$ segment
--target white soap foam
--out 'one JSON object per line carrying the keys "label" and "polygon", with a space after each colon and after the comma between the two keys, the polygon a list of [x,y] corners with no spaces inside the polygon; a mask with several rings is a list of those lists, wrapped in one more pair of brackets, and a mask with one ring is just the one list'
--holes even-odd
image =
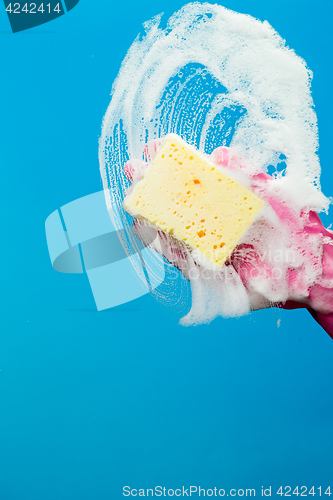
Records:
{"label": "white soap foam", "polygon": [[[317,154],[318,144],[317,120],[310,91],[312,75],[304,60],[295,54],[267,21],[262,22],[247,15],[236,13],[218,5],[191,3],[186,5],[169,19],[165,28],[160,27],[162,14],[144,24],[146,35],[136,37],[123,62],[119,74],[112,87],[112,99],[104,119],[100,144],[100,167],[109,211],[116,228],[126,227],[126,234],[122,242],[139,274],[137,243],[131,227],[131,219],[124,211],[122,205],[128,183],[123,173],[123,166],[129,158],[141,158],[145,143],[171,132],[176,133],[208,155],[218,146],[227,146],[244,160],[245,171],[230,173],[244,185],[249,186],[253,175],[273,167],[277,170],[265,190],[286,205],[297,220],[303,210],[327,211],[329,202],[320,189],[320,167]],[[252,246],[262,261],[274,262],[274,275],[268,280],[263,266],[255,265],[257,273],[246,278],[247,289],[232,266],[223,268],[224,278],[198,266],[199,274],[191,278],[192,306],[190,313],[182,320],[183,324],[194,324],[211,321],[216,315],[237,316],[253,309],[285,301],[290,295],[289,270],[305,269],[302,275],[303,282],[293,290],[293,299],[306,301],[307,290],[321,275],[321,247],[317,239],[294,238],[293,228],[279,219],[268,205],[241,242]],[[184,292],[184,283],[173,273],[165,288],[154,294],[174,304]],[[278,172],[281,161],[286,163],[284,173]],[[189,253],[188,262],[195,257]],[[156,265],[161,265],[160,259],[156,258]]]}

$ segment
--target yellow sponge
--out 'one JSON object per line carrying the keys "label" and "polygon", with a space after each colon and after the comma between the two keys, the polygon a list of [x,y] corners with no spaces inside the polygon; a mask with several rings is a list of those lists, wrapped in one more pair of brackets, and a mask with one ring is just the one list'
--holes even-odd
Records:
{"label": "yellow sponge", "polygon": [[219,267],[224,264],[264,203],[260,198],[228,176],[217,166],[208,161],[174,133],[166,136],[153,161],[146,171],[144,178],[137,183],[124,201],[124,209],[134,217],[143,218],[147,220],[158,228],[172,235],[179,240],[184,242],[193,250],[197,250],[207,259]]}

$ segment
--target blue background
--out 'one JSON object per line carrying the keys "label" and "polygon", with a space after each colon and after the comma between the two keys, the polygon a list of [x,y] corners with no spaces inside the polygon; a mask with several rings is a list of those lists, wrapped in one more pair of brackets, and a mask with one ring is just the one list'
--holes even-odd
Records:
{"label": "blue background", "polygon": [[[147,296],[111,310],[97,313],[86,275],[60,275],[51,268],[44,233],[44,221],[59,206],[101,189],[97,151],[102,118],[109,103],[111,86],[125,54],[145,20],[162,11],[168,16],[183,5],[180,1],[149,0],[121,2],[81,0],[71,12],[52,22],[29,31],[12,34],[4,8],[0,7],[1,114],[0,129],[2,247],[1,252],[0,414],[0,500],[122,499],[122,487],[145,488],[161,485],[170,488],[194,485],[209,488],[256,488],[273,486],[273,492],[281,485],[333,486],[333,342],[305,311],[260,311],[237,320],[217,319],[208,326],[184,328],[177,325],[181,314]],[[269,21],[314,72],[313,95],[318,116],[323,189],[326,195],[333,195],[331,151],[332,137],[332,4],[329,0],[307,1],[225,0],[224,6]],[[322,217],[327,226],[333,220],[331,215]]]}

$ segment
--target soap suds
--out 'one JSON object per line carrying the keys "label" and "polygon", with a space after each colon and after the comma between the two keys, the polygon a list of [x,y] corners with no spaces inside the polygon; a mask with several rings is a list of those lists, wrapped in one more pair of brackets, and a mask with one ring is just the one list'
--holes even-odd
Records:
{"label": "soap suds", "polygon": [[[132,218],[124,212],[122,205],[129,182],[122,170],[129,159],[140,158],[151,161],[156,149],[156,142],[148,142],[174,132],[208,156],[217,148],[212,158],[232,174],[237,181],[269,201],[264,213],[253,225],[221,275],[196,265],[186,254],[186,269],[182,271],[185,276],[194,271],[190,280],[192,292],[192,309],[182,321],[185,325],[212,321],[215,316],[238,316],[256,308],[265,307],[291,299],[307,302],[309,288],[317,283],[322,274],[322,241],[304,230],[310,211],[327,211],[329,202],[320,189],[320,167],[317,154],[318,144],[317,121],[310,92],[311,72],[304,61],[291,50],[269,24],[215,5],[192,3],[186,5],[169,19],[165,29],[160,27],[162,14],[144,24],[146,35],[137,37],[127,54],[112,89],[112,99],[104,119],[99,153],[101,174],[110,215],[117,228],[125,227],[122,237],[122,243],[139,275],[140,271],[138,245],[132,226]],[[171,266],[165,282],[158,291],[151,291],[160,299],[174,304],[189,290],[179,274],[174,273]],[[165,257],[169,251],[161,233],[151,246]],[[157,252],[152,252],[156,265],[168,265]],[[179,270],[184,263],[176,247],[172,252],[179,257]],[[319,311],[330,309],[319,299]],[[272,174],[271,178],[262,177],[267,170]],[[140,168],[140,161],[134,171],[136,176]],[[285,165],[284,170],[279,169],[282,161]]]}

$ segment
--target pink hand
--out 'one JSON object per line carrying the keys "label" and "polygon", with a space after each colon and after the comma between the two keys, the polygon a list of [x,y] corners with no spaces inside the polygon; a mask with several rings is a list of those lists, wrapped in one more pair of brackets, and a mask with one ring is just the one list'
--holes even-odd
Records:
{"label": "pink hand", "polygon": [[[307,308],[311,314],[329,335],[333,338],[333,232],[323,226],[317,213],[313,211],[301,212],[300,217],[296,218],[293,212],[277,198],[269,194],[269,183],[273,178],[264,172],[252,177],[252,188],[258,195],[270,204],[282,223],[299,247],[303,249],[304,259],[317,265],[321,270],[321,275],[317,283],[309,287],[304,286],[306,282],[306,268],[288,269],[288,296],[287,301],[271,304],[286,309]],[[234,267],[241,278],[251,297],[251,285],[249,277],[260,274],[269,280],[274,278],[272,265],[256,253],[254,247],[250,248],[239,245],[231,257],[230,262]],[[232,170],[242,169],[242,161],[227,148],[222,147],[214,151],[212,157],[214,162]],[[322,247],[322,257],[320,262],[316,262],[316,255],[310,251],[314,241]]]}

